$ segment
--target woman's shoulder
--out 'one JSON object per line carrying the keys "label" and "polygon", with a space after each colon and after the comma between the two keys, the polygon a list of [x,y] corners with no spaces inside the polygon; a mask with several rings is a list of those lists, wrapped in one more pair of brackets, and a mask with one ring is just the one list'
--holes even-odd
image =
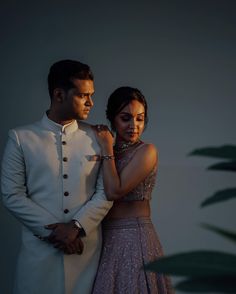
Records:
{"label": "woman's shoulder", "polygon": [[138,147],[136,148],[135,157],[143,158],[147,158],[149,160],[153,161],[157,160],[158,156],[158,151],[156,147],[153,143],[149,143],[141,141]]}
{"label": "woman's shoulder", "polygon": [[140,143],[138,147],[137,146],[137,151],[141,152],[142,153],[158,153],[158,151],[156,147],[153,143],[148,142],[140,141]]}

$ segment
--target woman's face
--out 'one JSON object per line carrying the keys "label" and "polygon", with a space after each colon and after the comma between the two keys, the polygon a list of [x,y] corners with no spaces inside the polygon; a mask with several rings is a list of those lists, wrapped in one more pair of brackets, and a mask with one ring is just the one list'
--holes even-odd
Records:
{"label": "woman's face", "polygon": [[122,109],[115,117],[114,122],[114,127],[116,132],[117,138],[117,140],[120,140],[128,142],[135,142],[141,135],[144,129],[145,125],[145,110],[143,104],[136,100],[132,100],[129,104]]}

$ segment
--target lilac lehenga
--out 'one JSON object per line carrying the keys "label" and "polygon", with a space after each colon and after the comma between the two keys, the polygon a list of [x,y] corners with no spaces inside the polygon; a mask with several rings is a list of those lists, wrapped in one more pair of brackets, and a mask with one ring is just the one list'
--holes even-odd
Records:
{"label": "lilac lehenga", "polygon": [[[103,248],[99,266],[92,294],[170,294],[174,294],[169,278],[157,273],[148,272],[143,269],[144,265],[163,256],[163,251],[153,225],[149,217],[139,217],[135,218],[125,218],[105,219],[103,222]],[[150,200],[155,181],[156,173],[156,166],[145,180],[141,183],[132,191],[127,194],[121,201]],[[123,152],[115,153],[116,157],[116,167],[119,172],[126,166],[135,153],[144,143],[140,141]]]}

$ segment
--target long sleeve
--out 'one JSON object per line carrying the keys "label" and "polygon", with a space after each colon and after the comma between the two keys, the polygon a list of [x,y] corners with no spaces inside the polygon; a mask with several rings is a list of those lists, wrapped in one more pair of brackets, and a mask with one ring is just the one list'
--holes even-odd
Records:
{"label": "long sleeve", "polygon": [[1,186],[2,190],[2,195],[3,203],[6,207],[20,222],[31,230],[34,234],[38,234],[44,236],[49,234],[48,230],[44,229],[44,225],[52,223],[58,222],[58,219],[47,210],[43,207],[36,203],[31,199],[27,193],[27,182],[24,158],[20,143],[14,130],[9,131],[9,136],[8,140],[3,157],[2,166]]}
{"label": "long sleeve", "polygon": [[112,206],[113,202],[107,200],[104,192],[102,174],[102,170],[100,169],[99,175],[98,177],[96,186],[96,190],[94,194],[90,200],[88,200],[86,204],[81,207],[79,211],[75,214],[73,218],[79,221],[79,222],[83,228],[86,234],[87,235],[91,233],[94,229],[98,227],[98,226],[109,210]]}

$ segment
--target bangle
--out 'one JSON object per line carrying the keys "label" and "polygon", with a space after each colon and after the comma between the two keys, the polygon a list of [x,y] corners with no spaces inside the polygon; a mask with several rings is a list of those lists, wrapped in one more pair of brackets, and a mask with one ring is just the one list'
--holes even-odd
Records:
{"label": "bangle", "polygon": [[115,156],[113,155],[102,155],[101,158],[101,160],[114,160],[115,158]]}

